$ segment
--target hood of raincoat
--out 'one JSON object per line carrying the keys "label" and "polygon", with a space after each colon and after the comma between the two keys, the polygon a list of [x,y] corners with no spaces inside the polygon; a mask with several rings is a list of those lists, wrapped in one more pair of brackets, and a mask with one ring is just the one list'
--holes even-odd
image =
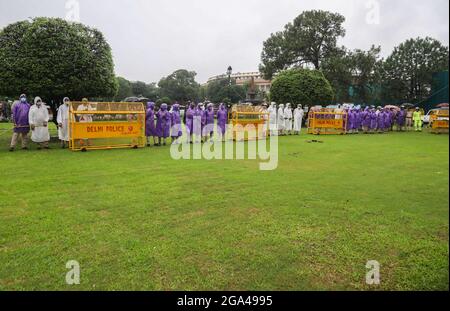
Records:
{"label": "hood of raincoat", "polygon": [[37,96],[36,98],[35,96],[34,103],[36,106],[38,102],[40,102],[42,106],[42,99],[41,98]]}

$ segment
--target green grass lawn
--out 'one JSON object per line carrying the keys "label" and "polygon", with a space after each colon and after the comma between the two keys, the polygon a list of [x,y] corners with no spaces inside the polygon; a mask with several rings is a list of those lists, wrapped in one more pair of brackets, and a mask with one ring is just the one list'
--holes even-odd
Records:
{"label": "green grass lawn", "polygon": [[[7,151],[10,135],[3,124],[0,133],[0,290],[304,290],[448,290],[449,184],[449,136],[424,133],[392,133],[385,135],[319,136],[324,143],[306,143],[310,136],[280,138],[278,170],[259,171],[259,161],[171,160],[168,147],[127,150],[92,151],[85,153],[60,150],[55,143],[52,150]],[[73,259],[79,261],[81,268],[81,285],[70,286],[65,284],[66,262]],[[378,260],[381,265],[381,284],[373,287],[365,284],[367,260]]]}

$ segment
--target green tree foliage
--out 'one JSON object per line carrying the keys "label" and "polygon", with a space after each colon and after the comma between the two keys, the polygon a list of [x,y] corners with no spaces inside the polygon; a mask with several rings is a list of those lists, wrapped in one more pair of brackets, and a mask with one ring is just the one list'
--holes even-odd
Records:
{"label": "green tree foliage", "polygon": [[[381,62],[378,57],[382,48],[373,46],[367,51],[357,49],[353,51],[342,49],[334,55],[324,60],[322,64],[322,70],[325,76],[331,83],[336,94],[336,102],[357,102],[372,103],[378,100],[378,90],[379,78],[377,74]],[[348,93],[351,86],[355,91],[353,97]]]}
{"label": "green tree foliage", "polygon": [[153,100],[157,100],[160,96],[160,91],[156,83],[150,83],[148,84],[144,82],[140,81],[134,81],[136,82],[131,82],[131,85],[133,96],[142,96]]}
{"label": "green tree foliage", "polygon": [[300,104],[312,106],[313,105],[328,105],[333,99],[334,95],[332,87],[321,71],[305,69],[289,69],[291,70],[282,71],[274,80],[270,92],[271,100],[279,104],[283,103]]}
{"label": "green tree foliage", "polygon": [[449,50],[448,46],[444,46],[441,42],[430,37],[422,38],[410,39],[395,47],[391,55],[387,57],[384,63],[380,68],[380,75],[382,79],[386,100],[391,102],[406,101],[415,103],[419,103],[428,98],[431,94],[432,74],[436,72],[448,70],[449,62]]}
{"label": "green tree foliage", "polygon": [[284,30],[271,35],[263,44],[263,51],[261,57],[260,71],[264,74],[265,78],[270,79],[277,72],[290,68],[312,65],[315,69],[319,69],[323,60],[333,55],[338,51],[337,44],[338,38],[345,36],[345,30],[342,25],[346,19],[342,15],[326,11],[316,10],[302,12],[293,22],[286,25]]}
{"label": "green tree foliage", "polygon": [[226,98],[233,103],[237,103],[242,100],[244,100],[246,96],[246,92],[244,87],[240,85],[236,85],[235,81],[232,81],[231,86],[228,79],[220,79],[215,81],[208,83],[207,88],[207,98],[213,102],[217,103],[222,101]]}
{"label": "green tree foliage", "polygon": [[118,89],[114,99],[116,101],[121,101],[126,98],[134,95],[133,90],[131,84],[131,82],[126,79],[122,77],[117,77]]}
{"label": "green tree foliage", "polygon": [[151,100],[156,101],[159,97],[159,89],[155,83],[147,83],[140,81],[130,81],[122,77],[117,77],[118,88],[118,92],[114,98],[115,101],[121,101],[128,97],[140,97],[140,96],[151,99]]}
{"label": "green tree foliage", "polygon": [[170,98],[171,99],[183,103],[190,100],[197,100],[199,96],[200,85],[195,81],[196,72],[182,69],[176,71],[170,75],[161,79],[158,84],[160,91],[161,96]]}
{"label": "green tree foliage", "polygon": [[166,97],[163,97],[157,100],[156,102],[157,106],[159,106],[164,103],[169,104],[173,103],[172,102],[172,101],[169,97],[165,96]]}
{"label": "green tree foliage", "polygon": [[30,21],[23,21],[8,25],[0,31],[0,93],[9,96],[17,96],[21,93],[42,97],[49,104],[53,101],[55,105],[65,96],[76,99],[87,97],[115,96],[117,89],[117,83],[114,73],[114,67],[110,47],[101,32],[97,30],[78,23],[72,23],[56,18],[37,18]]}

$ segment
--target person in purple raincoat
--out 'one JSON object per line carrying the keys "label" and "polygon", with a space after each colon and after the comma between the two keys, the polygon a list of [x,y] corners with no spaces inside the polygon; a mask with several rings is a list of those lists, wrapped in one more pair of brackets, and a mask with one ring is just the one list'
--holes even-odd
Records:
{"label": "person in purple raincoat", "polygon": [[163,142],[163,145],[166,145],[166,140],[170,135],[170,120],[171,118],[170,113],[167,108],[168,108],[167,104],[163,103],[160,108],[156,115],[157,119],[156,125],[156,129],[158,136],[158,142],[157,146],[161,146],[161,142]]}
{"label": "person in purple raincoat", "polygon": [[228,118],[228,113],[226,108],[224,104],[222,103],[221,103],[217,112],[217,129],[218,137],[223,140],[225,140],[225,135]]}
{"label": "person in purple raincoat", "polygon": [[30,130],[29,119],[29,114],[30,106],[28,102],[25,94],[21,94],[19,98],[19,102],[15,103],[12,110],[12,118],[14,125],[13,134],[10,145],[9,151],[14,151],[15,147],[16,147],[19,136],[20,136],[22,149],[24,150],[28,149],[28,134]]}
{"label": "person in purple raincoat", "polygon": [[397,113],[396,117],[397,131],[403,131],[405,126],[406,119],[406,115],[405,106],[401,106],[401,108],[399,112]]}
{"label": "person in purple raincoat", "polygon": [[352,109],[353,116],[352,133],[357,133],[358,131],[358,110],[355,108]]}
{"label": "person in purple raincoat", "polygon": [[355,121],[355,117],[354,110],[353,108],[348,108],[348,119],[349,117],[348,124],[348,131],[349,133],[353,133],[353,129]]}
{"label": "person in purple raincoat", "polygon": [[211,141],[214,131],[214,116],[215,116],[213,104],[212,103],[208,103],[207,108],[204,113],[205,119],[205,126],[203,135],[205,138],[205,143],[208,139]]}
{"label": "person in purple raincoat", "polygon": [[155,114],[154,110],[155,104],[154,102],[148,102],[147,104],[146,117],[146,128],[147,146],[150,147],[150,137],[153,137],[153,142],[155,146],[157,144],[156,139],[157,135],[158,136],[155,125]]}
{"label": "person in purple raincoat", "polygon": [[359,133],[362,129],[363,114],[360,107],[358,107],[357,110],[357,133]]}
{"label": "person in purple raincoat", "polygon": [[390,118],[391,116],[390,121],[390,130],[393,131],[394,127],[395,123],[396,125],[397,111],[393,108],[391,108],[390,110],[389,108]]}
{"label": "person in purple raincoat", "polygon": [[187,139],[187,143],[191,143],[193,142],[192,137],[193,139],[193,127],[195,111],[195,105],[194,103],[190,103],[185,113],[185,117],[186,121],[185,120]]}
{"label": "person in purple raincoat", "polygon": [[205,131],[206,123],[206,112],[205,105],[202,103],[200,103],[199,107],[201,111],[200,115],[201,119],[201,143],[206,142],[207,138],[206,129]]}
{"label": "person in purple raincoat", "polygon": [[386,107],[383,113],[384,121],[384,129],[383,127],[384,132],[388,132],[391,129],[393,122],[392,123],[393,113],[387,108]]}
{"label": "person in purple raincoat", "polygon": [[365,107],[365,108],[361,115],[362,125],[363,132],[366,134],[369,132],[371,121],[371,114],[369,108],[370,107]]}
{"label": "person in purple raincoat", "polygon": [[370,109],[370,133],[375,133],[377,129],[378,125],[378,118],[377,113],[374,107]]}
{"label": "person in purple raincoat", "polygon": [[384,128],[384,113],[381,107],[379,106],[378,105],[376,112],[375,110],[376,118],[376,127],[375,132],[380,133],[382,133]]}
{"label": "person in purple raincoat", "polygon": [[177,143],[177,139],[182,136],[181,118],[180,113],[180,107],[178,103],[176,103],[172,106],[171,119],[171,131],[172,143]]}

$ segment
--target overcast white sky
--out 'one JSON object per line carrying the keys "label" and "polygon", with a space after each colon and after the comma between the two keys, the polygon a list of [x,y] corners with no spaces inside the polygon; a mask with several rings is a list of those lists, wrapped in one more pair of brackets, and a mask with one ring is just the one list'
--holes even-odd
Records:
{"label": "overcast white sky", "polygon": [[[147,82],[157,81],[177,69],[184,68],[198,72],[197,80],[202,83],[210,76],[223,73],[230,64],[235,72],[257,71],[263,42],[271,33],[282,29],[285,24],[291,21],[304,10],[317,9],[327,10],[340,13],[346,17],[345,27],[347,31],[346,37],[340,43],[351,49],[357,48],[366,49],[373,44],[382,46],[382,56],[388,55],[397,44],[411,37],[430,36],[448,45],[449,37],[449,0],[296,0],[100,0],[78,0],[80,11],[80,21],[85,24],[96,27],[104,33],[111,46],[115,63],[116,74],[131,80],[139,80]],[[67,3],[74,0],[0,0],[0,27],[31,17],[43,16],[64,18],[68,15]],[[379,7],[379,24],[376,18],[376,6]]]}

